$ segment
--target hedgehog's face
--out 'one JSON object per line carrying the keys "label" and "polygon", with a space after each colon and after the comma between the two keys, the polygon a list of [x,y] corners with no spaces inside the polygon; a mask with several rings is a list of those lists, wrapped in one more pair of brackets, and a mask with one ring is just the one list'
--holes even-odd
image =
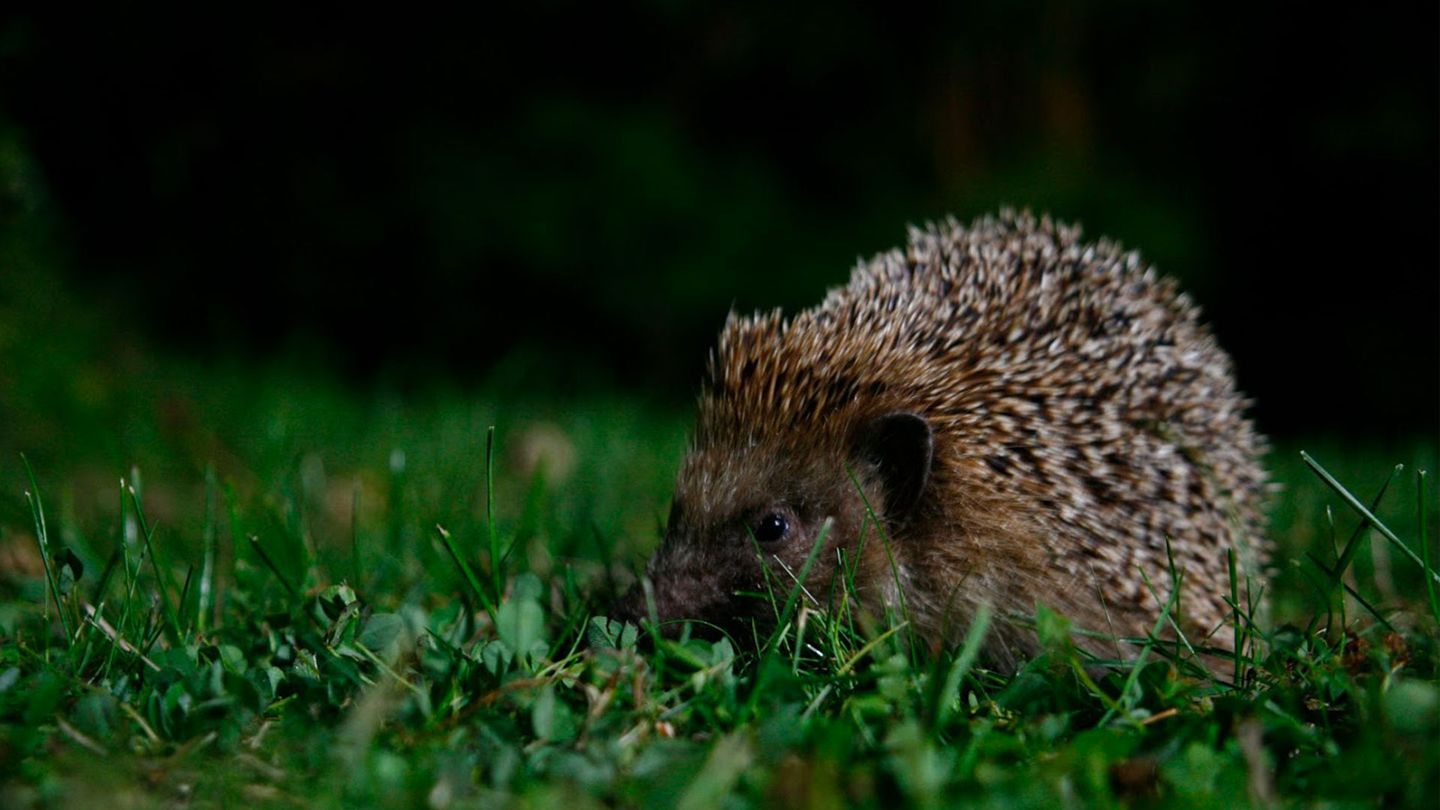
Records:
{"label": "hedgehog's face", "polygon": [[831,594],[834,578],[841,569],[858,570],[855,580],[863,589],[871,577],[867,569],[884,551],[869,516],[871,507],[894,537],[921,499],[931,462],[932,438],[928,423],[912,414],[889,414],[868,421],[841,441],[801,444],[760,441],[741,447],[727,445],[694,448],[687,457],[679,477],[664,541],[645,569],[653,590],[648,598],[638,584],[619,606],[618,615],[632,620],[647,616],[652,601],[663,628],[676,630],[685,618],[748,638],[750,623],[765,624],[795,585],[813,551],[815,558],[805,582],[808,594],[821,603]]}

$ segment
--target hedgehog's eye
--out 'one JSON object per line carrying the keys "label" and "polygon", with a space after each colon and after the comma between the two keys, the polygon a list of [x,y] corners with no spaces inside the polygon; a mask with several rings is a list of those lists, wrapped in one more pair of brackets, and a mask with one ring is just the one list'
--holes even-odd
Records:
{"label": "hedgehog's eye", "polygon": [[785,517],[776,513],[770,513],[761,518],[753,530],[755,539],[760,543],[765,544],[773,543],[782,539],[788,534],[790,527]]}

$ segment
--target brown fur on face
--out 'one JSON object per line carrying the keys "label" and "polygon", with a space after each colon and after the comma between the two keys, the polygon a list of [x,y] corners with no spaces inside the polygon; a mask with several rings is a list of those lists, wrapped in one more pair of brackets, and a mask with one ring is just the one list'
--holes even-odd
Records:
{"label": "brown fur on face", "polygon": [[[655,585],[655,606],[661,620],[692,618],[744,636],[751,621],[764,626],[773,613],[768,599],[741,597],[737,593],[765,594],[767,590],[766,566],[771,584],[783,598],[795,581],[826,524],[831,521],[806,586],[814,596],[826,595],[843,547],[853,561],[866,516],[865,501],[850,478],[848,460],[839,446],[809,446],[804,453],[772,442],[761,441],[742,447],[728,446],[696,447],[687,457],[679,477],[665,541],[646,567],[646,575]],[[754,529],[762,517],[779,513],[790,527],[786,538],[776,543],[759,543]],[[638,587],[627,599],[625,615],[641,617],[647,608]],[[867,551],[865,569],[875,556]],[[863,468],[856,474],[867,477],[872,472]]]}
{"label": "brown fur on face", "polygon": [[[1031,616],[1040,602],[1070,616],[1081,628],[1122,637],[1148,633],[1171,589],[1170,557],[1183,582],[1180,625],[1195,645],[1230,646],[1227,551],[1235,549],[1243,575],[1257,571],[1265,550],[1260,509],[1267,487],[1259,461],[1265,445],[1243,413],[1246,403],[1234,386],[1229,360],[1198,320],[1198,311],[1174,286],[1110,243],[1081,243],[1078,230],[1024,215],[1004,214],[963,227],[954,221],[912,232],[906,249],[875,257],[816,307],[786,320],[777,312],[727,321],[702,394],[694,440],[677,482],[671,526],[648,570],[661,619],[696,618],[732,626],[769,608],[736,593],[763,590],[764,566],[788,589],[827,517],[835,522],[805,587],[822,604],[831,592],[841,550],[858,564],[858,596],[877,613],[902,599],[917,630],[936,644],[958,639],[982,603],[1001,616]],[[986,641],[989,655],[1003,663],[1034,651],[1033,633],[1001,621]],[[793,532],[758,552],[746,529],[776,510],[786,515]],[[884,526],[895,565],[865,522],[867,498]],[[1079,639],[1100,654],[1127,653],[1116,643]],[[625,603],[631,617],[644,612],[638,591]]]}

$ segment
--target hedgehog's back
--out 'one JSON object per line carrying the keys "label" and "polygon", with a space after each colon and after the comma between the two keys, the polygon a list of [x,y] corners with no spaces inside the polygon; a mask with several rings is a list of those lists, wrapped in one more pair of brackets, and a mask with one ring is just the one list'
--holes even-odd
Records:
{"label": "hedgehog's back", "polygon": [[[902,411],[922,415],[935,430],[936,535],[927,565],[942,571],[963,566],[972,577],[987,542],[1032,543],[1033,575],[1012,571],[1014,594],[993,594],[993,601],[1020,611],[1033,610],[1033,599],[1062,602],[1060,607],[1127,633],[1144,631],[1169,592],[1171,559],[1188,585],[1183,611],[1206,632],[1224,623],[1228,549],[1234,548],[1252,573],[1263,548],[1264,444],[1243,412],[1247,404],[1235,386],[1229,359],[1201,323],[1196,308],[1168,282],[1111,242],[1082,243],[1078,228],[1004,212],[963,227],[953,220],[911,231],[907,246],[865,262],[817,307],[785,320],[778,312],[730,320],[724,330],[702,401],[697,444],[764,439],[797,448],[816,442],[843,443],[857,425],[879,413]],[[1225,645],[1228,629],[1215,635]]]}

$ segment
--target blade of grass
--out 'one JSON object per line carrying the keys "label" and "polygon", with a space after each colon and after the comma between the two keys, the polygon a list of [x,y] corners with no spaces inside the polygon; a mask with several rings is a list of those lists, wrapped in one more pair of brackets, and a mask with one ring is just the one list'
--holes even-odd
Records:
{"label": "blade of grass", "polygon": [[789,624],[801,594],[805,591],[804,584],[826,541],[830,532],[833,528],[833,519],[827,517],[817,533],[816,539],[800,570],[788,594],[779,618],[779,626],[783,627]]}
{"label": "blade of grass", "polygon": [[[1107,711],[1096,726],[1103,727],[1122,709],[1121,702],[1130,702],[1141,671],[1161,631],[1167,622],[1180,593],[1180,583],[1176,582],[1170,597],[1163,606],[1150,633],[1146,636],[1143,646],[1130,666],[1128,675],[1121,689],[1118,699],[1112,700],[1098,687],[1078,663],[1073,667],[1083,683],[1094,691],[1095,695],[1107,704]],[[1143,583],[1154,593],[1154,588],[1142,570],[1141,575]]]}
{"label": "blade of grass", "polygon": [[877,647],[885,641],[903,629],[903,625],[896,624],[877,635],[849,657],[835,672],[836,677],[847,675],[854,667]]}
{"label": "blade of grass", "polygon": [[[887,533],[862,487],[853,468],[847,464],[846,471],[856,492],[861,496],[867,519],[872,522],[885,550],[892,577],[895,583],[901,616],[907,626],[914,627],[905,596],[905,590]],[[913,632],[909,636],[909,649],[912,666],[918,664]]]}
{"label": "blade of grass", "polygon": [[216,515],[216,485],[214,467],[207,464],[205,474],[205,489],[202,562],[197,594],[196,611],[196,631],[202,635],[208,631],[209,620],[214,606],[215,590],[215,567],[217,536]]}
{"label": "blade of grass", "polygon": [[1306,451],[1301,451],[1301,456],[1305,463],[1334,491],[1354,510],[1413,562],[1422,568],[1423,572],[1436,583],[1440,583],[1440,573],[1426,567],[1424,561],[1402,541],[1382,522],[1312,457]]}
{"label": "blade of grass", "polygon": [[482,606],[494,622],[498,621],[496,607],[494,603],[490,600],[478,578],[456,548],[453,539],[448,531],[438,523],[435,527],[445,548],[464,579],[478,598]]}
{"label": "blade of grass", "polygon": [[[1336,589],[1337,581],[1328,571],[1321,567],[1322,572],[1326,574],[1326,580],[1329,584],[1325,591],[1325,598],[1334,604],[1338,606],[1340,628],[1348,627],[1348,604],[1344,598],[1343,593],[1337,594]],[[1328,503],[1325,507],[1325,515],[1329,546],[1333,550],[1339,547],[1336,541],[1336,522],[1333,508]],[[1344,584],[1342,579],[1338,584]],[[1361,526],[1365,525],[1362,521]]]}
{"label": "blade of grass", "polygon": [[103,601],[105,592],[109,585],[115,570],[119,566],[121,559],[121,548],[115,548],[110,554],[94,589],[90,601],[97,604]]}
{"label": "blade of grass", "polygon": [[[1175,604],[1175,610],[1169,618],[1169,622],[1176,635],[1177,642],[1176,655],[1178,659],[1178,647],[1184,646],[1193,662],[1199,658],[1182,627],[1183,619],[1183,601],[1180,594],[1180,588],[1182,581],[1182,576],[1176,565],[1170,540],[1168,535],[1165,539],[1165,546],[1167,554],[1168,572],[1171,580]],[[1201,665],[1205,675],[1213,678],[1206,668]],[[1152,594],[1159,602],[1159,593],[1152,590]]]}
{"label": "blade of grass", "polygon": [[[302,593],[283,573],[261,544],[257,535],[252,534],[247,536],[249,543],[265,567],[273,574],[290,596],[292,609],[300,614],[323,637],[327,629],[312,611],[305,609]],[[322,639],[317,639],[317,646],[332,657],[337,655]]]}
{"label": "blade of grass", "polygon": [[495,428],[492,424],[487,430],[486,449],[486,515],[492,582],[494,590],[494,603],[498,604],[503,600],[504,582],[502,567],[503,563],[498,532],[495,522],[494,495],[494,478],[493,467],[495,440]]}
{"label": "blade of grass", "polygon": [[960,651],[947,671],[934,714],[935,729],[943,728],[953,712],[953,706],[959,699],[959,691],[962,680],[969,673],[980,652],[983,641],[988,632],[992,616],[989,604],[982,602],[970,624]]}
{"label": "blade of grass", "polygon": [[[30,507],[36,534],[36,538],[49,590],[55,604],[68,646],[71,642],[71,627],[62,602],[48,541],[48,531],[37,481],[27,457],[21,452],[20,457],[25,468],[31,489],[24,494]],[[48,633],[46,642],[48,654]]]}
{"label": "blade of grass", "polygon": [[[828,517],[822,525],[794,583],[791,587],[778,617],[777,623],[761,650],[754,681],[741,712],[743,718],[753,718],[761,695],[765,692],[768,681],[767,674],[773,670],[768,664],[787,635],[795,607],[804,588],[804,584],[833,526],[833,519]],[[757,552],[764,557],[752,532],[749,537]]]}
{"label": "blade of grass", "polygon": [[166,620],[165,631],[171,643],[178,646],[180,642],[180,628],[178,614],[170,598],[169,590],[174,586],[167,573],[168,567],[164,565],[153,544],[154,528],[150,526],[144,515],[139,495],[133,485],[127,488],[140,532],[145,544],[146,551],[156,576],[157,588]]}
{"label": "blade of grass", "polygon": [[286,577],[261,544],[257,535],[251,534],[246,536],[250,545],[266,568],[270,570],[291,598],[296,609],[300,606],[301,598],[296,586]]}
{"label": "blade of grass", "polygon": [[1317,633],[1317,627],[1329,628],[1334,626],[1334,616],[1333,599],[1330,593],[1328,575],[1322,582],[1310,568],[1299,564],[1299,561],[1295,561],[1296,567],[1304,582],[1314,592],[1315,604],[1324,606],[1324,622],[1321,626],[1321,613],[1313,610],[1311,617],[1304,630],[1303,636],[1309,637]]}
{"label": "blade of grass", "polygon": [[1383,616],[1378,609],[1373,606],[1352,587],[1348,584],[1338,579],[1338,572],[1332,570],[1314,554],[1306,551],[1306,557],[1323,572],[1329,577],[1332,582],[1339,582],[1342,588],[1379,622],[1393,632],[1394,628]]}
{"label": "blade of grass", "polygon": [[116,653],[127,645],[134,650],[134,646],[125,637],[134,630],[131,622],[138,579],[138,572],[143,563],[143,548],[139,552],[142,558],[132,565],[131,558],[132,543],[130,537],[132,531],[138,534],[127,506],[125,482],[122,478],[119,482],[119,501],[120,533],[117,544],[121,553],[122,572],[124,576],[124,590],[121,613],[118,623],[111,634],[113,643],[103,666],[102,671],[107,679],[113,666]]}
{"label": "blade of grass", "polygon": [[654,645],[654,657],[651,663],[658,679],[664,676],[669,656],[669,646],[665,644],[660,625],[653,584],[648,576],[642,573],[639,579],[646,608],[646,613],[644,619],[644,628],[649,635]]}
{"label": "blade of grass", "polygon": [[[1363,520],[1352,533],[1344,548],[1337,556],[1337,562],[1335,568],[1336,576],[1343,576],[1359,550],[1360,546],[1359,540],[1364,536],[1364,530],[1369,527]],[[1369,509],[1373,513],[1378,507],[1389,487],[1403,469],[1403,465],[1397,463],[1377,493],[1371,500]]]}
{"label": "blade of grass", "polygon": [[[1419,539],[1425,571],[1432,574],[1435,569],[1431,566],[1426,479],[1428,473],[1424,470],[1417,470],[1417,506],[1419,529]],[[1425,576],[1426,591],[1432,617],[1440,625],[1440,594],[1438,594],[1434,580]]]}
{"label": "blade of grass", "polygon": [[[195,567],[193,564],[187,568],[187,573],[182,585],[179,598],[178,600],[182,610],[190,603],[190,595],[195,573]],[[193,627],[194,616],[185,617],[185,631]]]}

